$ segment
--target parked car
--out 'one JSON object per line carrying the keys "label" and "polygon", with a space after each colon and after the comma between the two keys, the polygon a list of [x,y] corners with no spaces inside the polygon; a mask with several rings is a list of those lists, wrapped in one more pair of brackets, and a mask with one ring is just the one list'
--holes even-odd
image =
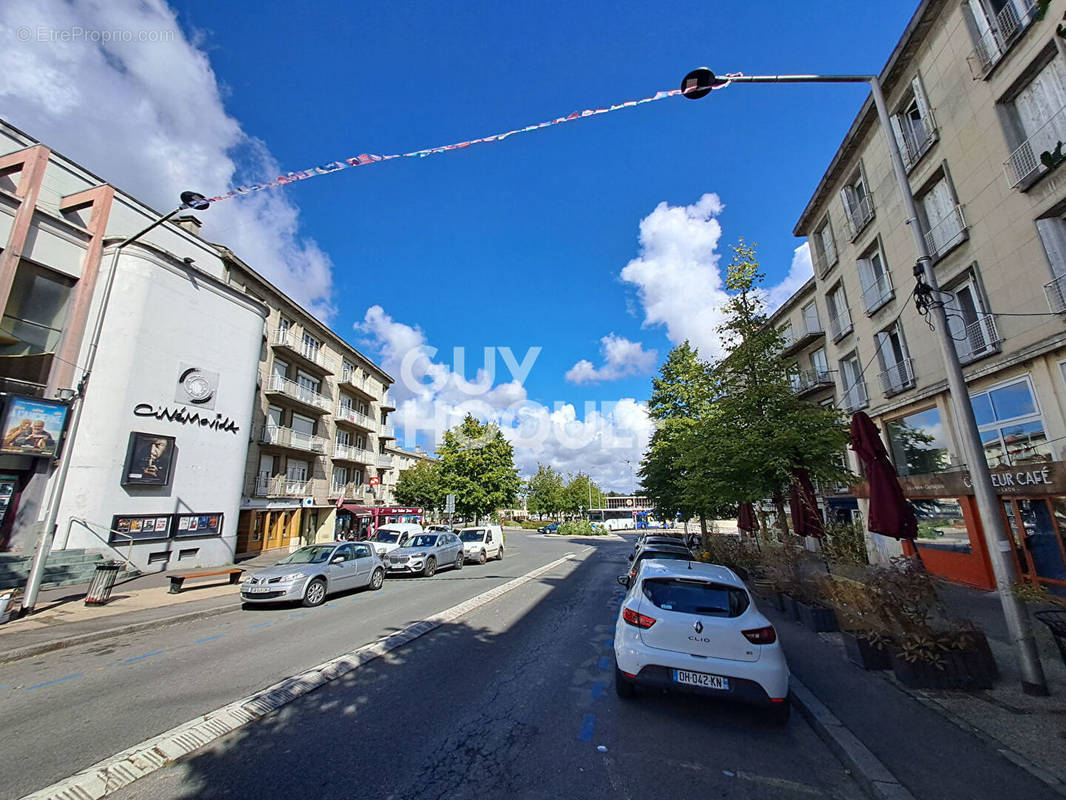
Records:
{"label": "parked car", "polygon": [[682,538],[656,535],[641,535],[637,540],[633,552],[628,558],[632,560],[642,547],[657,545],[664,545],[684,547],[687,549],[687,545]]}
{"label": "parked car", "polygon": [[425,577],[430,577],[440,568],[452,567],[462,569],[465,559],[461,540],[453,533],[421,533],[411,537],[405,546],[391,551],[386,558],[389,573],[420,573]]}
{"label": "parked car", "polygon": [[455,532],[452,526],[447,524],[434,524],[424,528],[428,532]]}
{"label": "parked car", "polygon": [[643,560],[621,606],[614,637],[615,689],[620,698],[632,698],[638,686],[682,690],[766,707],[776,723],[785,724],[789,715],[789,669],[774,627],[758,609],[740,578],[727,567],[712,564],[649,559]]}
{"label": "parked car", "polygon": [[255,571],[244,579],[240,587],[241,598],[246,603],[300,601],[306,606],[319,606],[328,594],[366,586],[374,590],[381,589],[385,573],[385,566],[380,557],[368,543],[356,542],[337,542],[312,545],[300,548],[266,569]]}
{"label": "parked car", "polygon": [[[689,561],[694,560],[692,553],[685,546],[666,543],[650,543],[644,546],[638,547],[637,551],[631,556],[631,565],[627,574],[619,577],[619,581],[628,588],[636,576],[642,561],[649,559],[672,560]],[[622,578],[626,578],[624,584]]]}
{"label": "parked car", "polygon": [[414,523],[392,523],[379,527],[368,539],[380,556],[384,556],[391,551],[405,546],[413,536],[423,533],[422,525]]}
{"label": "parked car", "polygon": [[538,532],[543,533],[555,533],[558,531],[559,525],[558,523],[552,523],[538,528]]}
{"label": "parked car", "polygon": [[474,561],[484,564],[490,557],[502,560],[504,551],[504,545],[502,528],[498,525],[487,525],[487,526],[464,528],[457,534],[463,543],[464,556],[467,560]]}

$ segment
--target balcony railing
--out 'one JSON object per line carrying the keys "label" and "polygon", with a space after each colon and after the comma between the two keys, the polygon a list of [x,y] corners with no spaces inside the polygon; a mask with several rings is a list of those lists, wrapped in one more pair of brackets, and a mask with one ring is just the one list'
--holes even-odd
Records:
{"label": "balcony railing", "polygon": [[333,450],[333,458],[370,465],[375,463],[375,455],[370,451],[365,449],[339,443],[335,443]]}
{"label": "balcony railing", "polygon": [[829,370],[816,369],[811,368],[800,372],[793,376],[792,383],[793,390],[796,394],[801,395],[824,388],[832,386],[833,382],[832,374]]}
{"label": "balcony railing", "polygon": [[901,152],[905,165],[908,170],[919,161],[936,140],[936,130],[935,123],[931,116],[920,119],[900,119],[900,130],[903,140]]}
{"label": "balcony railing", "polygon": [[270,339],[272,345],[285,348],[290,351],[298,354],[303,358],[327,371],[331,369],[330,362],[321,346],[308,342],[291,330],[277,329],[272,332]]}
{"label": "balcony railing", "polygon": [[385,422],[380,424],[380,435],[386,438],[395,438],[395,428],[392,422]]}
{"label": "balcony railing", "polygon": [[394,459],[392,455],[379,453],[377,456],[377,466],[383,468],[391,468],[394,463]]}
{"label": "balcony railing", "polygon": [[1052,313],[1066,313],[1066,275],[1058,277],[1046,284],[1044,288],[1049,308]]}
{"label": "balcony railing", "polygon": [[853,326],[850,314],[846,308],[841,310],[838,315],[830,317],[829,324],[830,334],[834,341],[839,340],[852,331]]}
{"label": "balcony railing", "polygon": [[865,408],[868,404],[868,396],[864,380],[860,377],[856,383],[850,387],[845,385],[842,395],[842,409],[849,413]]}
{"label": "balcony railing", "polygon": [[908,358],[900,361],[880,374],[880,378],[883,390],[886,396],[892,396],[914,386],[913,359]]}
{"label": "balcony railing", "polygon": [[255,485],[255,495],[262,497],[278,496],[291,497],[301,497],[312,496],[311,481],[307,479],[293,478],[283,475],[268,475],[262,474],[257,477]]}
{"label": "balcony railing", "polygon": [[325,396],[295,381],[289,380],[278,375],[272,375],[268,383],[268,387],[266,391],[280,394],[323,411],[329,411],[332,407],[332,399]]}
{"label": "balcony railing", "polygon": [[362,494],[361,485],[350,481],[342,484],[332,483],[329,496],[332,498],[337,498],[341,497],[355,499],[360,498]]}
{"label": "balcony railing", "polygon": [[889,272],[881,272],[870,284],[863,286],[863,296],[867,313],[872,313],[883,306],[893,297],[894,293]]}
{"label": "balcony railing", "polygon": [[275,445],[315,453],[326,453],[327,440],[322,437],[316,436],[288,428],[268,425],[264,427],[260,439],[261,444]]}
{"label": "balcony railing", "polygon": [[1057,145],[1066,139],[1066,105],[1053,114],[1017,148],[1013,151],[1004,163],[1004,172],[1010,188],[1015,188],[1049,168],[1041,162],[1041,153],[1055,149]]}
{"label": "balcony railing", "polygon": [[990,314],[981,314],[976,321],[966,326],[961,337],[956,338],[955,345],[960,361],[965,364],[991,352],[997,351],[999,343],[1004,341],[998,332],[994,316]]}
{"label": "balcony railing", "polygon": [[1031,23],[1035,17],[1036,7],[1032,0],[1022,0],[1026,10],[1020,14],[1014,3],[1008,1],[997,14],[990,29],[978,39],[975,49],[968,58],[972,70],[977,78],[984,78],[1001,59],[1010,46]]}
{"label": "balcony railing", "polygon": [[932,255],[938,258],[946,253],[963,240],[967,228],[961,205],[956,205],[947,215],[931,226],[929,230],[925,235],[927,247]]}
{"label": "balcony railing", "polygon": [[809,237],[810,249],[815,265],[819,275],[824,275],[837,263],[838,259],[835,244],[831,238],[827,240],[823,238],[818,238],[818,242],[813,241],[820,235],[816,232],[813,236]]}
{"label": "balcony railing", "polygon": [[370,431],[377,431],[378,429],[372,418],[347,406],[338,406],[335,416],[335,421],[347,422]]}
{"label": "balcony railing", "polygon": [[29,320],[4,314],[0,326],[0,351],[5,355],[37,355],[56,352],[62,336],[62,330]]}
{"label": "balcony railing", "polygon": [[846,215],[849,238],[854,241],[874,217],[874,211],[871,194],[868,194],[848,206]]}
{"label": "balcony railing", "polygon": [[790,328],[788,333],[783,336],[783,354],[787,355],[811,343],[824,335],[824,330],[818,318],[804,318],[796,327]]}

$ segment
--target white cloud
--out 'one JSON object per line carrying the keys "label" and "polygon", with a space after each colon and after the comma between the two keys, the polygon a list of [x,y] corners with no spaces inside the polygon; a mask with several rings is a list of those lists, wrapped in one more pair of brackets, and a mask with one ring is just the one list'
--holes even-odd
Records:
{"label": "white cloud", "polygon": [[[461,351],[452,351],[452,364],[445,362],[420,328],[394,320],[382,307],[373,305],[355,327],[368,337],[368,347],[379,354],[384,368],[397,379],[392,391],[397,411],[392,414],[403,435],[402,443],[409,447],[420,444],[432,450],[439,443],[444,431],[458,424],[467,413],[498,423],[515,450],[516,464],[524,476],[533,474],[539,461],[566,472],[587,471],[602,487],[623,491],[635,489],[634,473],[653,428],[645,404],[629,397],[614,403],[587,403],[581,420],[574,405],[557,401],[552,409],[529,399],[520,377],[506,373],[510,380],[496,381],[501,359],[496,351],[480,353],[474,376],[469,381],[459,366]],[[516,364],[527,363],[526,358],[514,358]]]}
{"label": "white cloud", "polygon": [[[211,196],[243,182],[273,178],[283,173],[262,142],[248,135],[225,109],[221,89],[205,52],[187,38],[165,0],[8,0],[0,5],[0,104],[4,118],[52,148],[157,209],[170,211],[182,190],[198,191]],[[225,244],[293,297],[327,318],[333,313],[331,262],[314,241],[300,236],[299,211],[283,191],[269,191],[219,203],[202,214],[204,237]],[[87,32],[108,33],[112,41],[91,41]],[[122,32],[129,32],[135,41],[122,41]]]}
{"label": "white cloud", "polygon": [[[643,309],[645,326],[665,325],[667,338],[676,345],[687,339],[706,358],[717,358],[723,354],[723,342],[717,330],[723,320],[723,306],[728,301],[718,248],[723,230],[717,218],[725,208],[717,193],[706,193],[692,206],[673,206],[662,202],[640,222],[640,254],[624,267],[621,273],[622,280],[635,286]],[[789,274],[782,282],[765,290],[768,301],[779,304],[811,275],[809,252],[805,244],[796,249]]]}
{"label": "white cloud", "polygon": [[625,377],[649,373],[653,369],[658,353],[654,350],[644,350],[642,343],[629,340],[611,333],[601,339],[601,352],[604,358],[604,366],[597,369],[589,360],[579,360],[566,374],[566,380],[576,384],[616,380]]}
{"label": "white cloud", "polygon": [[804,242],[794,250],[793,259],[787,276],[778,284],[770,288],[767,292],[767,308],[772,312],[782,305],[788,298],[806,283],[813,275],[813,269],[808,242]]}

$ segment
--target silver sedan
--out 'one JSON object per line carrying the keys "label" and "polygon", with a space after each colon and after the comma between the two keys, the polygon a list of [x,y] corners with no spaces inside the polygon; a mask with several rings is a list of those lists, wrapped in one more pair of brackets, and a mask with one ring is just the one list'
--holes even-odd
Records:
{"label": "silver sedan", "polygon": [[246,603],[300,601],[306,606],[319,606],[329,594],[367,586],[374,590],[382,588],[385,571],[384,563],[369,544],[361,543],[345,543],[339,542],[312,545],[300,548],[270,567],[250,574],[241,584],[241,599]]}
{"label": "silver sedan", "polygon": [[431,576],[440,568],[452,567],[456,569],[463,569],[464,557],[462,543],[454,533],[427,533],[414,536],[406,546],[390,552],[386,557],[389,573],[419,573],[425,577]]}

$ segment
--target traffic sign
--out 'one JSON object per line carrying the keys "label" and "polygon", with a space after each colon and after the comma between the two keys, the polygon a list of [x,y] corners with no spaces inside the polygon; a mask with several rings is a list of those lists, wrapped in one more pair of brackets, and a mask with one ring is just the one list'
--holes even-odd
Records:
{"label": "traffic sign", "polygon": [[449,494],[446,496],[445,513],[451,514],[455,512],[455,494]]}

